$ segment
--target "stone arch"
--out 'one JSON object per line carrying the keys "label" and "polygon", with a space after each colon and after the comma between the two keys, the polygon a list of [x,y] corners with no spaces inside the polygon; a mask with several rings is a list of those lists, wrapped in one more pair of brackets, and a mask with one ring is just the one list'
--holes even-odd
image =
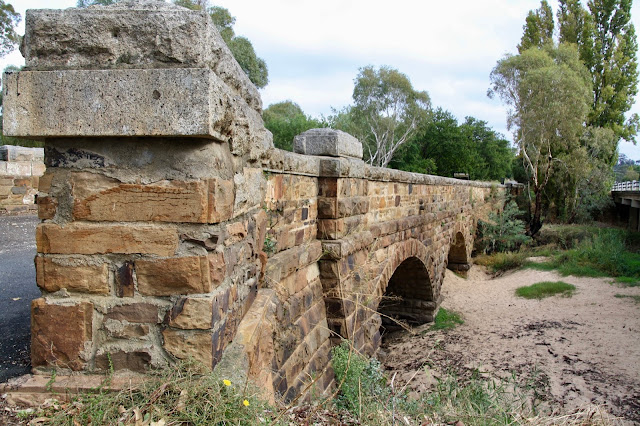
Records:
{"label": "stone arch", "polygon": [[433,320],[437,297],[435,293],[433,259],[425,245],[414,238],[406,241],[397,243],[389,247],[389,262],[382,273],[378,284],[380,298],[377,310],[381,315],[382,325],[386,328],[394,328],[397,324],[396,319],[413,325],[422,324]]}
{"label": "stone arch", "polygon": [[471,238],[468,231],[462,222],[458,222],[454,228],[448,253],[447,262],[447,268],[456,272],[465,273],[470,269],[470,256]]}

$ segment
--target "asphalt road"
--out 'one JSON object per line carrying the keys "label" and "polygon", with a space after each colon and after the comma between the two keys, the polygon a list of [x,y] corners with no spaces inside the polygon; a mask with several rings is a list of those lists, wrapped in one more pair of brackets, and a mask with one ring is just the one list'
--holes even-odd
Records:
{"label": "asphalt road", "polygon": [[35,240],[35,228],[39,220],[36,216],[30,215],[20,216],[0,216],[0,382],[4,382],[10,378],[30,372],[30,304],[31,300],[40,296],[40,292],[36,284],[35,278],[34,257],[36,253]]}

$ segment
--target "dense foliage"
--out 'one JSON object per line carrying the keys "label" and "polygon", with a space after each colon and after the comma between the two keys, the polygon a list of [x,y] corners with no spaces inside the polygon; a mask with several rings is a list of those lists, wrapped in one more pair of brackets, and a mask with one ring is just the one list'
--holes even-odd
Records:
{"label": "dense foliage", "polygon": [[324,126],[320,120],[314,119],[305,115],[299,105],[289,100],[273,104],[264,110],[263,116],[265,127],[272,132],[274,145],[278,148],[290,151],[292,151],[292,144],[294,137],[307,130]]}
{"label": "dense foliage", "polygon": [[485,253],[504,252],[518,250],[522,244],[529,242],[531,238],[525,235],[525,223],[517,217],[522,214],[514,200],[506,202],[502,211],[490,213],[487,221],[479,220],[478,227],[479,240],[477,243]]}
{"label": "dense foliage", "polygon": [[12,51],[19,42],[20,36],[16,33],[15,28],[21,19],[20,15],[16,12],[11,4],[7,3],[3,0],[0,0],[0,57],[5,55]]}
{"label": "dense foliage", "polygon": [[399,150],[397,155],[390,163],[391,167],[412,172],[429,173],[452,177],[457,173],[467,173],[472,180],[498,180],[511,176],[511,167],[514,154],[509,142],[504,137],[488,127],[487,123],[469,116],[462,124],[458,124],[457,119],[448,111],[438,108],[433,112],[432,117],[423,124],[413,139]]}

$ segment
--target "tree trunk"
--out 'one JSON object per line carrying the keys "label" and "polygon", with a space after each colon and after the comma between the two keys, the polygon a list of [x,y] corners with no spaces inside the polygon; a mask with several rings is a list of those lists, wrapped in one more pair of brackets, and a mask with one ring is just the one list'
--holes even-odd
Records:
{"label": "tree trunk", "polygon": [[542,205],[542,192],[538,188],[534,189],[535,193],[535,197],[534,214],[529,223],[529,229],[527,235],[531,237],[535,236],[542,227],[541,215]]}

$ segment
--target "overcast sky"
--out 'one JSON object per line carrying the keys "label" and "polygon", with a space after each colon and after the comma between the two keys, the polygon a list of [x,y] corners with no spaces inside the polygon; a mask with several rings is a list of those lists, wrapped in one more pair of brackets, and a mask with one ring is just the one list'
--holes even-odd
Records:
{"label": "overcast sky", "polygon": [[[486,95],[489,84],[489,75],[497,60],[507,53],[515,53],[527,12],[539,6],[539,0],[396,0],[392,2],[379,0],[211,0],[212,4],[227,7],[236,18],[235,33],[250,38],[258,55],[268,64],[270,82],[261,92],[265,105],[289,99],[299,104],[308,115],[329,115],[332,107],[340,108],[350,103],[354,80],[360,67],[368,65],[389,65],[408,75],[414,88],[430,93],[433,106],[449,110],[461,121],[468,115],[485,121],[511,139],[506,127],[506,112],[499,100],[491,100]],[[65,8],[75,6],[76,0],[9,0],[23,17],[26,9],[45,8]],[[620,152],[636,160],[640,160],[640,146],[621,141]],[[21,65],[25,62],[17,51],[0,60],[1,69],[10,64]],[[640,29],[640,5],[634,4],[632,13],[634,25]],[[637,102],[632,111],[640,114],[640,106]],[[24,34],[24,21],[20,23],[19,32]],[[551,0],[552,7],[556,8],[556,2]]]}

